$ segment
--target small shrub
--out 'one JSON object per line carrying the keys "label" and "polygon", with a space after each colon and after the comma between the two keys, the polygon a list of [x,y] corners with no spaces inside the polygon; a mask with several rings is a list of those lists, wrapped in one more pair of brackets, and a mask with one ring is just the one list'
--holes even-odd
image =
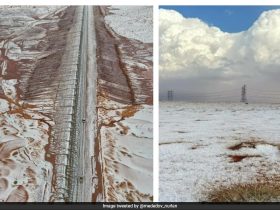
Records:
{"label": "small shrub", "polygon": [[260,182],[262,183],[240,184],[235,184],[228,187],[224,187],[217,189],[216,189],[211,192],[210,193],[208,197],[210,202],[279,202],[280,200],[280,183],[275,182],[277,183],[268,182],[264,183]]}

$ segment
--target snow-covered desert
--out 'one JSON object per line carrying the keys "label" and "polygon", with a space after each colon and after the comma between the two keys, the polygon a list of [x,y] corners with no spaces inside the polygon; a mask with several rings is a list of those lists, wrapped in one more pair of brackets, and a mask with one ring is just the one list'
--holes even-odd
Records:
{"label": "snow-covered desert", "polygon": [[[280,159],[280,134],[279,130],[280,122],[280,104],[254,104],[232,103],[198,103],[176,102],[160,102],[160,148],[159,152],[160,156],[160,173],[159,184],[160,188],[159,197],[159,201],[182,201],[186,202],[213,201],[279,201]],[[260,200],[251,200],[252,196],[245,197],[253,187],[258,194],[258,188],[262,188]],[[267,191],[271,191],[271,197],[262,198],[266,195],[263,188]],[[244,198],[239,198],[241,194]],[[240,188],[240,192],[236,191]]]}
{"label": "snow-covered desert", "polygon": [[153,107],[152,83],[153,75],[153,45],[152,41],[153,17],[151,6],[8,6],[0,6],[0,202],[70,202],[125,201],[153,201],[153,139],[152,119]]}

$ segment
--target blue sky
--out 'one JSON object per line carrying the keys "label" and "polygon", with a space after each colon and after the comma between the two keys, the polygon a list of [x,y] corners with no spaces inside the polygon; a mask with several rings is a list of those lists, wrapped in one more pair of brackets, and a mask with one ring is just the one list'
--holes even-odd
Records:
{"label": "blue sky", "polygon": [[183,16],[188,17],[198,18],[211,25],[218,27],[223,31],[232,33],[247,30],[260,15],[264,11],[269,10],[276,9],[280,8],[280,6],[160,6],[160,8],[176,10],[176,11],[180,12]]}

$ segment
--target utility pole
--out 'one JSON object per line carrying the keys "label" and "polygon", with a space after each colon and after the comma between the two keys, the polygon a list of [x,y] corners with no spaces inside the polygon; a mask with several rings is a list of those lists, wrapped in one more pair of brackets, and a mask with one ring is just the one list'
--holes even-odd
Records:
{"label": "utility pole", "polygon": [[241,101],[240,102],[247,104],[248,104],[247,97],[246,92],[247,94],[247,90],[246,85],[243,85],[241,89]]}
{"label": "utility pole", "polygon": [[168,100],[169,101],[173,101],[174,97],[173,92],[174,94],[173,90],[168,90],[167,96]]}

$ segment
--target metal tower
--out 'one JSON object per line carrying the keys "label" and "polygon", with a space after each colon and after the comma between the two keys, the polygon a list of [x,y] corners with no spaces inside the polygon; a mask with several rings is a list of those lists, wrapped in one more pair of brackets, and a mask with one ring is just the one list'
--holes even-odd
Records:
{"label": "metal tower", "polygon": [[247,98],[247,94],[246,96],[247,90],[246,85],[243,85],[241,89],[241,98],[240,102],[247,104],[248,104]]}
{"label": "metal tower", "polygon": [[174,94],[173,90],[169,90],[167,94],[168,101],[173,101],[174,97],[174,96],[173,92]]}

